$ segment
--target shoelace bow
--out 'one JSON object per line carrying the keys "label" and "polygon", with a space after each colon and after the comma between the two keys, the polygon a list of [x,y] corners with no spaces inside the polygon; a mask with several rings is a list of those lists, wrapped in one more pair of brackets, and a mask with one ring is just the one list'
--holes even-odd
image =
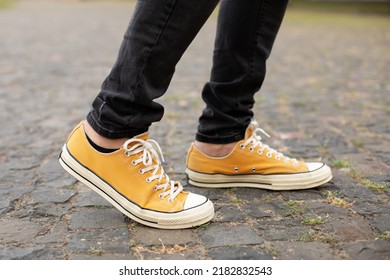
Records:
{"label": "shoelace bow", "polygon": [[253,132],[253,134],[240,146],[244,149],[247,145],[252,144],[249,149],[252,151],[256,149],[259,146],[258,154],[262,154],[266,148],[268,150],[267,155],[268,157],[272,157],[275,153],[275,158],[278,160],[284,158],[284,162],[287,164],[290,160],[294,162],[292,163],[297,166],[298,162],[294,157],[293,159],[286,156],[272,148],[271,148],[267,145],[266,145],[261,142],[262,138],[261,137],[258,133],[260,133],[270,138],[270,135],[263,129],[258,127],[258,125],[257,121],[253,120],[250,125]]}
{"label": "shoelace bow", "polygon": [[[164,170],[161,164],[165,161],[160,147],[156,141],[152,139],[145,140],[134,138],[126,141],[123,145],[125,151],[125,155],[128,156],[134,155],[142,153],[142,155],[138,159],[134,159],[132,162],[133,165],[137,165],[141,163],[146,167],[139,170],[140,174],[145,174],[146,172],[153,171],[151,176],[147,177],[146,180],[149,183],[155,180],[159,181],[154,188],[155,191],[160,190],[164,190],[160,194],[160,198],[163,198],[169,195],[169,201],[172,202],[175,198],[183,189],[182,185],[178,182],[171,180],[167,174],[165,174]],[[153,159],[155,159],[156,164],[152,165],[153,163]]]}

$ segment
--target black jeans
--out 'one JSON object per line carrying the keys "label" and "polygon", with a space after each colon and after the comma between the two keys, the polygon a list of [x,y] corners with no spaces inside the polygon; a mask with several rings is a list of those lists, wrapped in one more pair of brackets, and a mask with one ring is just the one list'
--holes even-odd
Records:
{"label": "black jeans", "polygon": [[[151,124],[160,120],[164,112],[164,107],[153,100],[165,94],[174,73],[176,65],[191,42],[217,5],[219,0],[138,0],[136,7],[120,48],[118,58],[110,73],[103,83],[101,91],[92,104],[92,108],[87,117],[88,122],[99,134],[108,138],[129,138],[147,131]],[[203,142],[214,143],[229,143],[240,140],[244,137],[245,130],[253,116],[254,95],[260,88],[264,80],[266,69],[266,60],[269,56],[285,12],[288,0],[222,0],[219,14],[212,69],[210,81],[205,84],[202,94],[206,106],[200,118],[196,139]]]}

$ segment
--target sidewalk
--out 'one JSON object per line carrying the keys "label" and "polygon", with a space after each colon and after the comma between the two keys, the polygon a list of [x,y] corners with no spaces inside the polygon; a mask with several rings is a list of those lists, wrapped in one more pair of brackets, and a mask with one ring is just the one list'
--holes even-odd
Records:
{"label": "sidewalk", "polygon": [[[333,167],[334,179],[323,187],[305,191],[274,192],[247,188],[214,190],[186,186],[189,190],[206,195],[214,201],[217,215],[211,223],[197,228],[184,230],[158,230],[145,227],[129,220],[98,196],[64,172],[58,163],[57,156],[69,132],[87,113],[91,102],[114,61],[134,4],[125,2],[101,3],[71,1],[65,2],[22,2],[0,12],[0,106],[1,131],[0,136],[0,259],[390,259],[390,87],[389,83],[390,61],[390,22],[388,18],[335,15],[331,18],[318,14],[311,15],[296,10],[288,12],[268,64],[268,74],[261,93],[256,96],[255,116],[261,126],[273,136],[266,142],[288,155],[316,160],[321,159]],[[158,140],[168,161],[166,168],[169,174],[187,184],[184,172],[184,163],[187,147],[194,138],[198,117],[203,107],[200,92],[209,75],[216,17],[212,16],[182,59],[167,94],[159,100],[167,109],[163,122],[151,128],[151,138]]]}

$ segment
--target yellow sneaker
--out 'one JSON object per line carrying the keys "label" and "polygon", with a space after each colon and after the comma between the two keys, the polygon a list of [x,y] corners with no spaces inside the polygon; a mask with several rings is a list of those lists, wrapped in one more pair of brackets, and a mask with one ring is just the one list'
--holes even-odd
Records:
{"label": "yellow sneaker", "polygon": [[172,181],[165,173],[161,165],[162,152],[156,141],[149,139],[147,133],[142,134],[137,137],[127,140],[119,150],[111,153],[100,153],[91,146],[85,134],[83,123],[80,123],[73,131],[69,137],[60,154],[59,160],[63,168],[80,181],[102,196],[125,215],[142,224],[157,228],[172,229],[187,228],[197,226],[207,222],[214,217],[214,208],[212,202],[203,196],[183,191],[182,184]]}
{"label": "yellow sneaker", "polygon": [[259,128],[256,121],[252,121],[246,131],[245,139],[238,142],[232,152],[226,156],[222,157],[210,157],[203,153],[193,144],[188,151],[186,163],[187,167],[186,172],[188,176],[190,184],[200,187],[218,188],[231,187],[252,187],[273,190],[295,190],[313,188],[321,185],[331,180],[332,176],[330,168],[323,163],[316,162],[312,163],[307,163],[293,159],[287,157],[266,145],[261,142],[261,137],[256,133],[261,132],[269,137],[263,129]]}

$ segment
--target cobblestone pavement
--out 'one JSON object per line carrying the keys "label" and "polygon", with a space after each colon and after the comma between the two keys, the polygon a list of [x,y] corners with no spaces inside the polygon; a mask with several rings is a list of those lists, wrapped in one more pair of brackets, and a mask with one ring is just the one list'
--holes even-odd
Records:
{"label": "cobblestone pavement", "polygon": [[[145,227],[129,220],[98,196],[64,172],[57,161],[59,150],[71,129],[83,118],[114,60],[133,6],[129,3],[53,2],[22,1],[8,9],[0,10],[0,102],[1,106],[0,163],[0,259],[390,259],[390,167],[390,86],[388,82],[390,69],[390,22],[388,18],[362,16],[311,14],[292,10],[288,12],[268,65],[269,72],[261,93],[256,96],[255,118],[273,137],[266,142],[287,154],[308,159],[321,159],[333,167],[334,179],[323,187],[304,191],[275,192],[245,188],[219,190],[199,189],[189,186],[190,190],[207,195],[216,203],[216,217],[211,223],[197,228],[184,230],[158,230]],[[215,25],[215,14],[207,23],[182,59],[168,93],[160,100],[167,109],[163,121],[151,129],[152,138],[159,141],[168,160],[166,170],[187,185],[184,173],[184,160],[187,147],[194,137],[197,118],[203,107],[199,93],[209,74]]]}

